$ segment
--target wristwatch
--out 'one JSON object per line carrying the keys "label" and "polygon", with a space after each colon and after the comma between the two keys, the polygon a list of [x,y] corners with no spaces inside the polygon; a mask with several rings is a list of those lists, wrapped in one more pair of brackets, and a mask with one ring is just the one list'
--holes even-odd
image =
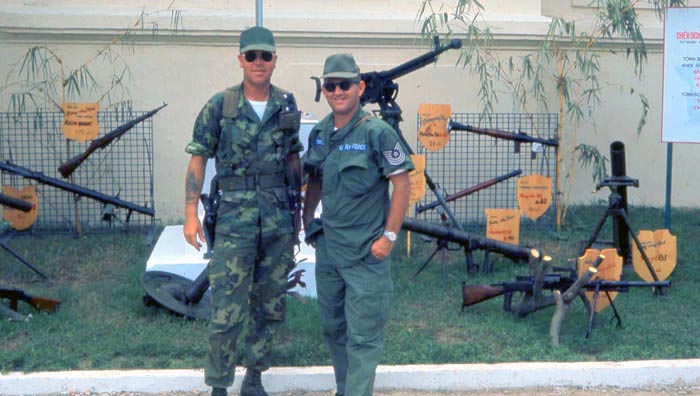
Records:
{"label": "wristwatch", "polygon": [[383,234],[390,242],[394,243],[397,239],[397,234],[394,232],[385,230]]}

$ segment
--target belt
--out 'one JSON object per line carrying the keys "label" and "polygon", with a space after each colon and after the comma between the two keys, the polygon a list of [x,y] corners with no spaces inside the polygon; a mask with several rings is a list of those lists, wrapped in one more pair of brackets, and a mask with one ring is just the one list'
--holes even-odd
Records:
{"label": "belt", "polygon": [[280,173],[276,174],[271,174],[251,175],[237,176],[237,175],[221,177],[217,178],[217,189],[225,191],[240,190],[253,190],[257,188],[261,188],[263,189],[277,187],[284,187],[287,185],[284,173]]}

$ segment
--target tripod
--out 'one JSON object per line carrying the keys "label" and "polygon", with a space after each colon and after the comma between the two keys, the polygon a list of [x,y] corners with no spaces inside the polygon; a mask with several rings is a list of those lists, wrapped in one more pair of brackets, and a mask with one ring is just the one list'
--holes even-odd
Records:
{"label": "tripod", "polygon": [[627,240],[631,236],[639,251],[649,271],[656,282],[660,281],[641,243],[636,235],[637,233],[633,227],[627,214],[626,203],[626,198],[622,194],[627,187],[639,187],[638,179],[631,178],[626,176],[618,176],[606,179],[596,187],[596,191],[603,187],[607,187],[611,190],[608,200],[608,207],[605,213],[599,221],[593,233],[579,254],[579,256],[583,256],[586,250],[591,247],[596,240],[602,228],[609,217],[613,217],[614,246],[622,256],[626,263],[631,260],[629,249],[625,252],[623,241]]}

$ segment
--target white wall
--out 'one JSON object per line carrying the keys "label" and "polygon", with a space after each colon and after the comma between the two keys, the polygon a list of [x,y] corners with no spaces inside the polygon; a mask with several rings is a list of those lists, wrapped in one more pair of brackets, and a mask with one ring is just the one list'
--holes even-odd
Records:
{"label": "white wall", "polygon": [[[188,158],[183,149],[190,138],[193,121],[204,102],[215,92],[238,82],[241,76],[235,57],[238,33],[245,28],[255,24],[255,2],[222,0],[196,1],[175,0],[173,7],[180,10],[182,25],[178,31],[170,31],[170,12],[155,12],[165,9],[172,0],[147,1],[147,21],[159,23],[157,38],[147,31],[136,34],[134,47],[114,47],[125,59],[134,76],[130,89],[135,109],[149,110],[164,101],[170,104],[155,117],[155,187],[157,216],[167,223],[181,220],[184,197],[184,173]],[[326,104],[313,102],[314,86],[309,76],[320,74],[325,57],[335,52],[353,52],[363,71],[388,69],[427,51],[430,46],[419,39],[419,27],[415,20],[420,0],[295,1],[264,0],[264,25],[276,32],[279,59],[273,82],[294,92],[301,108],[321,118],[329,111]],[[627,174],[640,179],[640,188],[629,191],[630,202],[658,206],[664,204],[665,164],[666,146],[660,142],[661,108],[661,24],[647,24],[647,44],[651,50],[645,79],[640,82],[632,75],[633,64],[604,52],[600,79],[615,84],[608,89],[603,107],[595,112],[596,128],[585,124],[578,133],[578,142],[596,145],[602,152],[609,153],[609,143],[620,139],[627,145]],[[0,6],[0,77],[4,77],[29,47],[46,44],[74,67],[133,23],[144,8],[144,1],[105,2],[94,0],[72,1],[36,1],[4,0]],[[415,114],[420,103],[450,103],[454,112],[479,112],[477,77],[455,66],[458,52],[450,51],[442,55],[437,65],[426,67],[397,80],[400,85],[398,101],[404,113],[403,132],[409,142],[416,142]],[[542,3],[538,0],[484,1],[490,22],[497,32],[496,48],[502,57],[531,52],[546,29],[549,18],[541,16]],[[700,167],[697,145],[675,145],[673,203],[680,206],[699,206],[695,194],[700,188],[700,179],[688,176],[687,171]],[[651,109],[647,127],[641,136],[635,135],[639,109],[636,99],[619,87],[632,85],[649,97]],[[578,169],[571,201],[584,202],[607,197],[604,193],[590,195],[593,187],[589,171]],[[496,112],[512,112],[513,108],[508,98],[502,95]],[[568,133],[563,143],[564,152],[574,144]],[[6,106],[7,97],[0,97],[0,105]],[[554,0],[543,0],[545,6]]]}

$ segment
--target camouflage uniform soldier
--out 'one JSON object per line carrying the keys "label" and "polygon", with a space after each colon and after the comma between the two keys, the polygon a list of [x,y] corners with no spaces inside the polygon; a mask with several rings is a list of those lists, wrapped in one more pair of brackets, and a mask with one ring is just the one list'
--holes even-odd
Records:
{"label": "camouflage uniform soldier", "polygon": [[187,170],[184,236],[198,251],[204,238],[203,228],[197,216],[197,206],[202,187],[207,159],[215,156],[217,174],[209,194],[218,194],[219,201],[212,258],[208,265],[212,308],[210,324],[209,347],[205,370],[205,383],[212,386],[212,396],[226,396],[226,389],[234,382],[236,341],[243,328],[245,319],[249,318],[243,361],[246,371],[240,395],[249,396],[267,396],[261,382],[261,372],[269,368],[268,352],[272,336],[285,317],[285,298],[287,277],[293,266],[293,248],[297,240],[296,226],[299,218],[297,191],[301,176],[299,154],[303,147],[298,137],[299,117],[292,95],[270,84],[271,76],[277,60],[273,35],[266,28],[254,27],[241,33],[238,59],[243,72],[243,82],[213,96],[205,105],[196,119],[192,141],[185,149],[192,156]]}
{"label": "camouflage uniform soldier", "polygon": [[[376,368],[380,359],[393,286],[390,271],[390,255],[408,205],[410,185],[408,171],[414,168],[406,148],[392,127],[362,110],[359,102],[366,85],[360,78],[360,71],[351,55],[339,54],[327,57],[324,68],[323,93],[333,112],[317,124],[310,133],[308,148],[303,160],[304,170],[308,175],[303,217],[308,241],[316,244],[316,282],[324,336],[331,352],[337,386],[337,395],[356,396],[372,396]],[[314,211],[320,200],[323,206],[322,219],[313,219]],[[390,182],[394,188],[389,198]]]}

